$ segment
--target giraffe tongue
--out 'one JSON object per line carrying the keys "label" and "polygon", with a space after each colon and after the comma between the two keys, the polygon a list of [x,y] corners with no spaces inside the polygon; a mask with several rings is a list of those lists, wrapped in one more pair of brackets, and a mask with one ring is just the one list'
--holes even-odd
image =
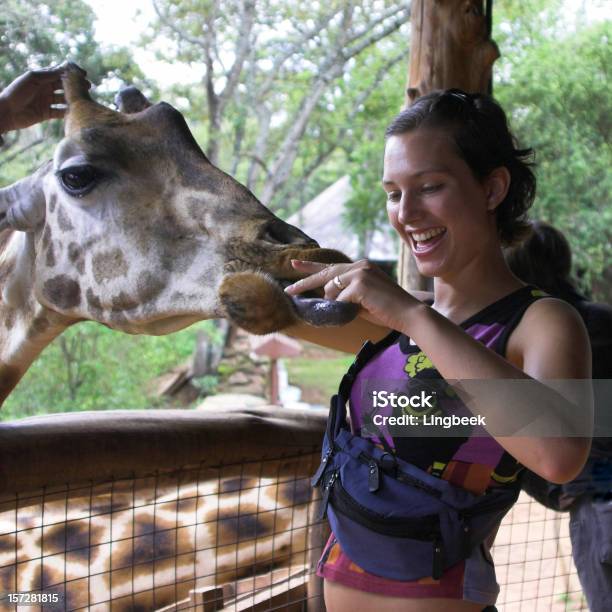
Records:
{"label": "giraffe tongue", "polygon": [[357,304],[345,302],[329,300],[321,298],[304,298],[300,296],[291,296],[290,298],[300,318],[306,322],[314,326],[340,326],[348,323],[354,319],[357,315],[359,308]]}

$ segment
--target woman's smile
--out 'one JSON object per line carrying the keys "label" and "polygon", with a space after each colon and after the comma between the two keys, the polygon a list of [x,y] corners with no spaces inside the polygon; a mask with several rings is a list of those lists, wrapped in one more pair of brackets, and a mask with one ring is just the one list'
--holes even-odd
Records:
{"label": "woman's smile", "polygon": [[437,227],[424,230],[414,231],[409,233],[412,250],[415,256],[420,258],[429,254],[443,241],[446,235],[446,228],[442,227]]}

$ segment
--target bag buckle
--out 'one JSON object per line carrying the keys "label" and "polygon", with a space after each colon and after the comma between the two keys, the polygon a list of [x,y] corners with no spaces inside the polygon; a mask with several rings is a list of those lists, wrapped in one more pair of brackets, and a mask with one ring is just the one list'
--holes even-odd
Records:
{"label": "bag buckle", "polygon": [[387,452],[384,452],[379,461],[381,467],[384,472],[390,475],[395,478],[397,474],[397,468],[398,470],[397,462],[395,456]]}

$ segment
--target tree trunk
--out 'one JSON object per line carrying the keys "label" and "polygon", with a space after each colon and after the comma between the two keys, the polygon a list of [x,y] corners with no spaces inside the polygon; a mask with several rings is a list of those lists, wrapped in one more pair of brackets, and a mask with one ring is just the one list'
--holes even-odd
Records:
{"label": "tree trunk", "polygon": [[[497,46],[491,39],[482,0],[412,0],[411,11],[411,40],[408,77],[406,89],[405,107],[410,106],[418,97],[437,89],[459,88],[471,93],[484,93],[489,92],[493,63],[500,56]],[[427,280],[419,274],[413,257],[408,247],[401,243],[397,278],[403,287],[411,289],[427,289]]]}

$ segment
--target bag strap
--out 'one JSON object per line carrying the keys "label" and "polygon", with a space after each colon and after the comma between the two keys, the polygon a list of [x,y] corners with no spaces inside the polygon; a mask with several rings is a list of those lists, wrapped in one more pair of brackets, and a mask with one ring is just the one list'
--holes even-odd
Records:
{"label": "bag strap", "polygon": [[340,382],[337,394],[332,397],[328,422],[327,431],[328,439],[332,444],[336,437],[342,427],[347,427],[347,419],[346,404],[349,399],[353,383],[359,373],[375,354],[393,344],[401,334],[399,331],[392,331],[378,342],[374,343],[368,340],[363,344],[354,361],[342,378]]}

